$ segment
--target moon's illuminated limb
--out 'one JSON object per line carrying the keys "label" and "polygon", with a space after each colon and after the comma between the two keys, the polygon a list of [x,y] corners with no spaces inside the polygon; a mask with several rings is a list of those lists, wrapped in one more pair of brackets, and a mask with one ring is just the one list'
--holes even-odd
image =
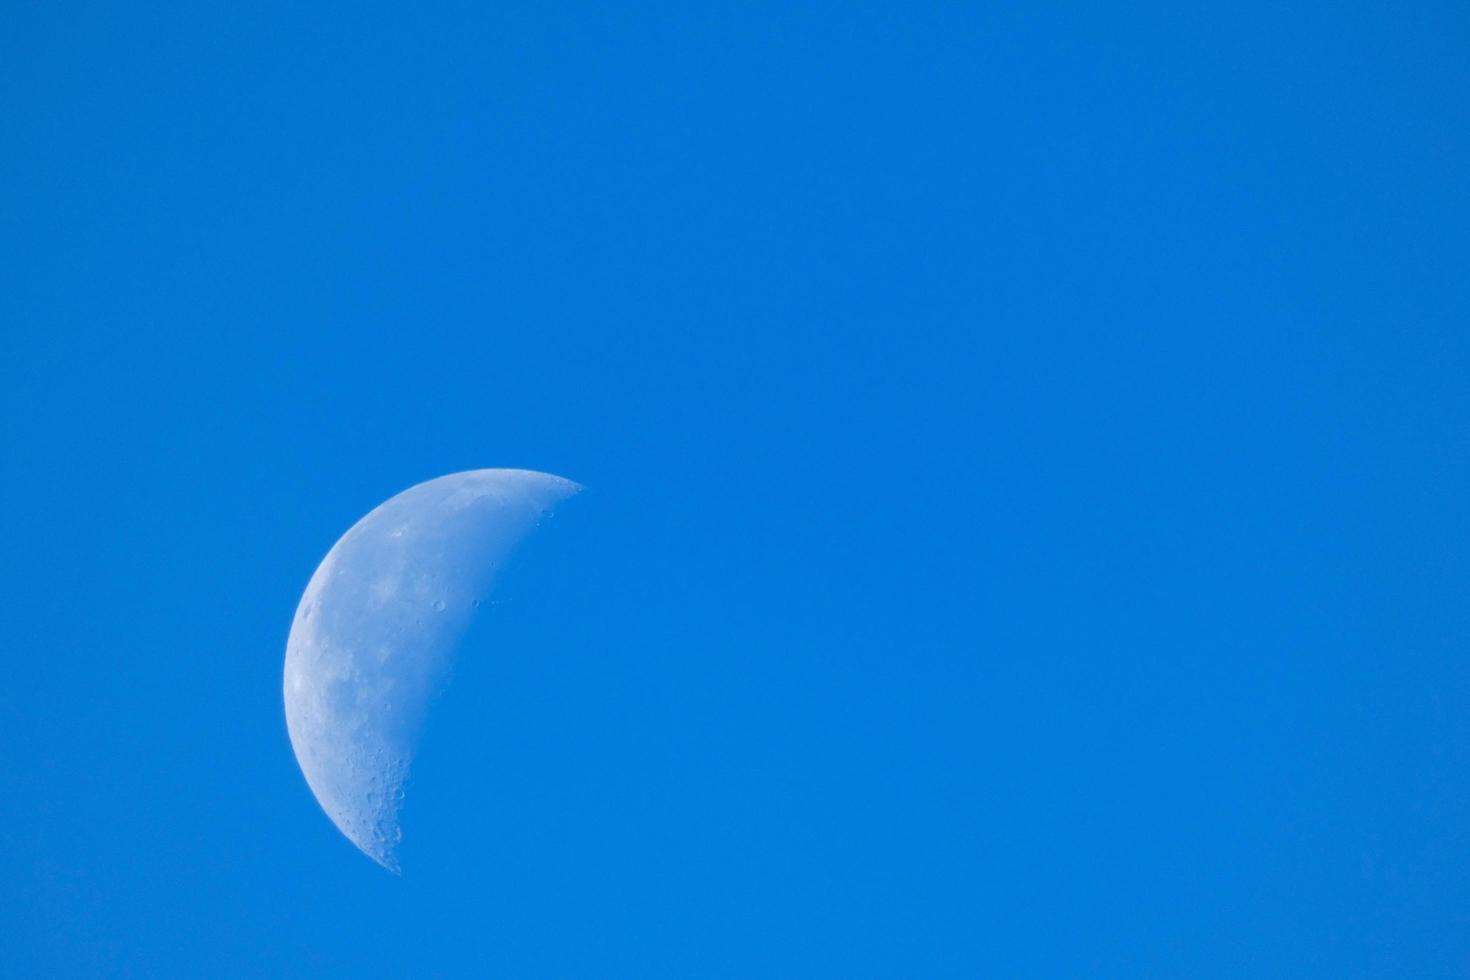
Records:
{"label": "moon's illuminated limb", "polygon": [[368,513],[332,547],[308,584],[289,633],[284,674],[284,699],[288,731],[298,761],[312,791],[333,823],[362,851],[389,870],[397,871],[398,809],[427,704],[446,677],[464,631],[512,551],[556,505],[582,489],[575,482],[528,470],[487,469],[452,474],[409,488]]}

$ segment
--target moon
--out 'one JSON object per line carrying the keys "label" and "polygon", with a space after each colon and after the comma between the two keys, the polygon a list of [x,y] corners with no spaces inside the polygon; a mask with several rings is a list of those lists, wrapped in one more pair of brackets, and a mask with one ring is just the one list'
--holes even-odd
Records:
{"label": "moon", "polygon": [[353,844],[382,866],[398,874],[399,808],[428,705],[446,682],[462,638],[511,554],[559,504],[582,490],[578,483],[545,473],[516,469],[481,469],[448,475],[411,487],[378,506],[349,529],[329,551],[306,586],[289,633],[284,668],[284,706],[290,742],[308,785],[328,817]]}

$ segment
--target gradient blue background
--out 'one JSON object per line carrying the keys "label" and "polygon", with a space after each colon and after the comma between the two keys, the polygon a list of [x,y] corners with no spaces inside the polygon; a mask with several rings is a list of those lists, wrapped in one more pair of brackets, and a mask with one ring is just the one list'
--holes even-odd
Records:
{"label": "gradient blue background", "polygon": [[[0,450],[5,469],[0,744],[0,973],[6,976],[1447,977],[1470,975],[1470,91],[1470,14],[1462,3],[1396,4],[78,4],[11,1],[0,19]],[[436,715],[408,813],[402,879],[357,854],[319,812],[290,754],[279,694],[284,640],[300,591],[331,542],[368,508],[418,480],[481,465],[549,469],[589,487],[533,548]]]}

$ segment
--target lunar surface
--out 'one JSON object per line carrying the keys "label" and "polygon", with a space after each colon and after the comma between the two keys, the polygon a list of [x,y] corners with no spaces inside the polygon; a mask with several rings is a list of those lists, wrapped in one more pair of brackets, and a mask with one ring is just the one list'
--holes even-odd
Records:
{"label": "lunar surface", "polygon": [[559,504],[582,489],[576,483],[544,473],[510,469],[486,469],[452,474],[409,488],[368,513],[332,547],[310,580],[296,613],[288,640],[284,673],[284,705],[290,740],[305,778],[325,812],[348,839],[385,868],[398,872],[399,806],[428,705],[445,683],[464,634],[513,551]]}

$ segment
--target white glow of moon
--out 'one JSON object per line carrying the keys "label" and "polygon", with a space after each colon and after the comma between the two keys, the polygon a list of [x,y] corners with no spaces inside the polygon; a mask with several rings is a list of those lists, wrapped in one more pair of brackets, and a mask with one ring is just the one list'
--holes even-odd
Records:
{"label": "white glow of moon", "polygon": [[407,489],[367,514],[332,547],[310,580],[296,613],[288,639],[284,675],[284,704],[290,741],[308,784],[328,816],[359,849],[389,870],[398,871],[399,805],[428,704],[445,682],[462,636],[513,550],[558,504],[582,489],[575,483],[546,473],[509,469],[484,469],[448,475]]}

